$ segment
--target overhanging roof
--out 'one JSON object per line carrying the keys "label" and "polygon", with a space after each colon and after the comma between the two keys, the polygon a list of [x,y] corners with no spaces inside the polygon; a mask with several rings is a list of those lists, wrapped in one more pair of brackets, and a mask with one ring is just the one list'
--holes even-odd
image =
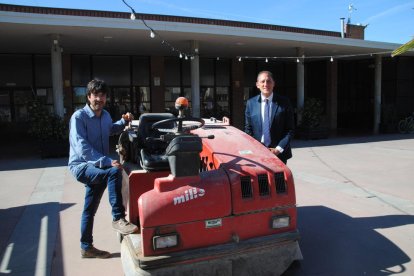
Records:
{"label": "overhanging roof", "polygon": [[[133,21],[129,19],[129,13],[89,11],[46,8],[32,8],[23,6],[7,5],[0,4],[0,53],[49,53],[53,35],[59,35],[59,41],[65,53],[78,54],[139,55],[154,55],[169,56],[177,54],[163,44],[159,38],[150,39],[149,31],[139,19]],[[142,15],[146,21],[165,41],[184,52],[190,53],[191,41],[199,41],[199,56],[211,57],[266,56],[285,57],[296,56],[296,48],[303,48],[306,56],[324,56],[357,55],[391,51],[401,45],[398,44],[347,38],[341,38],[339,32],[334,32],[261,24],[220,20],[166,16]]]}

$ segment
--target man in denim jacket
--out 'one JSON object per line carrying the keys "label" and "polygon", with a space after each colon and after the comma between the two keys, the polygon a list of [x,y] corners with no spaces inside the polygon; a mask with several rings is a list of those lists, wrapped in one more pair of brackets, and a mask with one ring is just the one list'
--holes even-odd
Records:
{"label": "man in denim jacket", "polygon": [[87,84],[87,98],[88,102],[83,109],[77,110],[72,116],[70,122],[70,133],[69,138],[70,144],[69,169],[77,180],[85,185],[86,189],[84,207],[81,219],[81,257],[86,258],[106,258],[110,256],[109,252],[96,249],[93,245],[93,229],[94,217],[105,189],[108,187],[109,201],[112,208],[112,215],[113,219],[112,228],[122,234],[128,234],[136,232],[138,230],[137,226],[125,220],[125,209],[123,205],[121,189],[122,187],[122,167],[118,160],[114,160],[108,157],[109,151],[109,136],[120,133],[128,122],[133,119],[133,115],[129,113],[122,115],[122,119],[114,123],[109,113],[104,108],[107,98],[107,94],[108,88],[105,82],[101,80],[94,79]]}

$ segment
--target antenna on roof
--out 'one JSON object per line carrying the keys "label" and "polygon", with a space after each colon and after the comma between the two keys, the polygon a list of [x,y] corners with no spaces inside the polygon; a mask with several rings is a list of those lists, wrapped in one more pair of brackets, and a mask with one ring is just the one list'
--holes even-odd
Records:
{"label": "antenna on roof", "polygon": [[347,24],[350,24],[351,22],[351,16],[352,12],[357,10],[352,3],[348,5],[348,17]]}

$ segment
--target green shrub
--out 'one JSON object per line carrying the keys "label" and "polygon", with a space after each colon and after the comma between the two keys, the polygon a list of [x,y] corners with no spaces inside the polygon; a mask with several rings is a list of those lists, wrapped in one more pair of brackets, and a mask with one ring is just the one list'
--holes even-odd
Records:
{"label": "green shrub", "polygon": [[29,116],[29,134],[41,141],[52,140],[63,140],[68,139],[68,128],[67,124],[64,119],[60,117],[55,114],[49,112],[44,104],[39,99],[35,98],[35,99],[27,103],[28,112]]}
{"label": "green shrub", "polygon": [[316,98],[307,98],[304,103],[304,104],[303,108],[298,112],[302,115],[299,125],[300,128],[314,128],[320,126],[322,118],[323,110],[324,110],[322,101]]}

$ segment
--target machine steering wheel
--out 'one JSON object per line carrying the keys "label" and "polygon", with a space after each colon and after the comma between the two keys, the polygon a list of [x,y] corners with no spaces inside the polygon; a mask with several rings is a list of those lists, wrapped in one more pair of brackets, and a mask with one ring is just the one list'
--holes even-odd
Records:
{"label": "machine steering wheel", "polygon": [[[183,117],[185,118],[173,118],[167,119],[157,122],[152,125],[152,129],[162,132],[172,133],[177,134],[183,133],[200,128],[205,124],[204,120],[200,118],[193,118],[189,117],[187,118]],[[168,129],[162,128],[162,126],[167,124],[171,124],[172,123],[178,123],[178,127]],[[183,122],[197,122],[200,124],[191,124],[183,126]]]}

